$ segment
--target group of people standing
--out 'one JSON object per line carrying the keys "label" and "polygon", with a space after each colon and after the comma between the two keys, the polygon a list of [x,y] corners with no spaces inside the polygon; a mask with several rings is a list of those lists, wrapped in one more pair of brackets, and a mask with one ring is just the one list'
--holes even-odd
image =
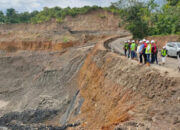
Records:
{"label": "group of people standing", "polygon": [[[125,57],[126,56],[129,58],[134,59],[138,59],[140,63],[144,63],[143,62],[149,66],[151,62],[152,65],[155,61],[157,65],[158,63],[158,50],[157,45],[154,40],[149,41],[149,40],[144,39],[139,41],[137,40],[138,41],[132,40],[133,41],[128,40],[130,41],[125,41],[124,48]],[[163,64],[165,64],[165,60],[167,53],[167,51],[165,47],[163,47],[163,49],[161,51],[162,60]]]}

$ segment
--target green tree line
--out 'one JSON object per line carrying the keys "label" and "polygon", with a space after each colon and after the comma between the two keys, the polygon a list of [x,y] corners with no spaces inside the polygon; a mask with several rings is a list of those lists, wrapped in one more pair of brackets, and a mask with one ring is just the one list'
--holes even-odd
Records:
{"label": "green tree line", "polygon": [[3,24],[7,24],[24,23],[33,23],[35,24],[45,22],[50,20],[54,18],[58,22],[62,22],[64,18],[68,15],[74,17],[79,14],[83,14],[88,13],[88,12],[93,10],[102,9],[101,7],[95,6],[89,7],[91,6],[85,6],[81,8],[69,8],[71,7],[64,8],[56,7],[52,8],[44,7],[44,9],[43,10],[38,12],[39,11],[34,11],[30,13],[29,12],[19,13],[14,9],[12,8],[6,10],[6,14],[4,14],[1,10],[0,13],[0,23]]}
{"label": "green tree line", "polygon": [[6,14],[1,11],[0,12],[0,24],[4,24],[27,23],[33,23],[35,24],[44,22],[48,21],[52,19],[56,19],[57,22],[62,22],[63,20],[66,16],[70,16],[74,17],[79,14],[85,14],[93,10],[103,9],[111,12],[120,15],[124,22],[123,25],[126,25],[126,28],[131,31],[135,38],[142,38],[149,35],[157,35],[176,34],[180,34],[180,1],[178,0],[167,0],[166,4],[165,4],[161,7],[160,7],[156,4],[154,0],[148,0],[150,1],[146,3],[144,2],[140,2],[137,0],[119,0],[118,2],[114,3],[109,7],[104,8],[96,6],[87,6],[80,8],[72,8],[68,7],[66,8],[62,8],[58,7],[50,8],[45,7],[42,11],[34,11],[30,13],[28,12],[18,13],[15,9],[11,8],[6,10]]}

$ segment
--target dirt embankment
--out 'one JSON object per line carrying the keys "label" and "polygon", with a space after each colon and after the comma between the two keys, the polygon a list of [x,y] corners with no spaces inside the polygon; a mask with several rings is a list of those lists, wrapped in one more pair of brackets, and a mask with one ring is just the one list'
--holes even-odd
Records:
{"label": "dirt embankment", "polygon": [[74,17],[67,16],[62,23],[58,23],[53,20],[45,23],[39,24],[28,24],[0,25],[0,49],[13,50],[60,50],[67,47],[72,46],[80,45],[84,44],[88,42],[91,43],[95,43],[99,40],[105,37],[112,35],[119,34],[119,32],[121,32],[122,27],[119,27],[119,24],[121,21],[120,17],[112,13],[102,10],[96,10],[98,11],[93,11],[83,15],[78,15]]}
{"label": "dirt embankment", "polygon": [[167,35],[165,36],[155,36],[147,37],[148,40],[155,40],[159,48],[159,49],[163,48],[163,45],[164,47],[167,43],[168,42],[173,42],[180,41],[180,35]]}
{"label": "dirt embankment", "polygon": [[0,48],[1,50],[5,50],[9,52],[15,52],[19,50],[29,50],[36,51],[40,50],[53,51],[60,51],[67,48],[80,45],[80,43],[73,42],[61,43],[53,44],[52,42],[48,41],[18,41],[20,42],[16,41],[11,41],[13,42],[1,42],[0,44]]}
{"label": "dirt embankment", "polygon": [[97,44],[93,51],[89,54],[84,63],[79,73],[78,84],[79,82],[80,95],[84,98],[84,102],[82,106],[80,114],[76,116],[72,116],[71,120],[80,120],[81,124],[77,129],[81,129],[97,130],[101,129],[106,130],[117,129],[139,129],[143,130],[145,129],[149,129],[156,130],[154,129],[163,130],[174,129],[178,130],[180,126],[180,110],[179,108],[180,104],[179,100],[180,92],[180,88],[179,84],[180,79],[177,77],[171,77],[166,73],[165,73],[153,68],[141,65],[134,61],[130,61],[125,58],[113,53],[108,52],[103,46],[103,41],[102,43]]}

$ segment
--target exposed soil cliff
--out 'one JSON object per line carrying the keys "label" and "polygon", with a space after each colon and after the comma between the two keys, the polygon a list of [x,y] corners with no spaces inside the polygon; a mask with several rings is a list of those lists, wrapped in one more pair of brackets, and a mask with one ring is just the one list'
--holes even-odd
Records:
{"label": "exposed soil cliff", "polygon": [[81,120],[82,124],[77,129],[102,129],[106,130],[115,129],[142,129],[142,130],[146,129],[159,130],[178,129],[180,126],[179,122],[180,110],[180,104],[179,99],[180,93],[179,89],[180,87],[179,83],[180,79],[179,77],[171,77],[166,73],[154,68],[140,65],[135,61],[130,61],[125,58],[113,53],[108,53],[104,47],[103,48],[103,43],[99,43],[94,49],[87,57],[83,66],[80,71],[78,80],[79,84],[80,92],[81,96],[85,99],[81,109],[81,113],[76,117],[75,115],[74,119]]}
{"label": "exposed soil cliff", "polygon": [[89,42],[90,43],[94,43],[103,38],[111,35],[115,35],[121,33],[122,27],[119,27],[119,23],[121,22],[121,19],[117,16],[109,12],[101,10],[96,10],[98,11],[93,11],[83,15],[78,15],[75,17],[69,17],[71,16],[66,17],[62,23],[58,23],[53,20],[45,23],[39,24],[24,24],[4,25],[0,25],[0,49],[13,50],[39,50],[62,50],[62,49],[70,46],[74,46],[82,44]]}

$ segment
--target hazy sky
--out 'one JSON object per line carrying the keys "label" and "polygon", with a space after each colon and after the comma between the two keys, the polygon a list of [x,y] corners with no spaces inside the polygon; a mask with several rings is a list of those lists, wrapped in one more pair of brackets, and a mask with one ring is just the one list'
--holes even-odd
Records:
{"label": "hazy sky", "polygon": [[[53,6],[66,7],[68,6],[73,7],[81,7],[87,5],[94,5],[103,6],[108,6],[112,3],[110,2],[115,2],[119,0],[0,0],[0,10],[6,11],[5,10],[8,8],[15,8],[17,11],[22,12],[27,11],[40,10],[44,7],[55,7]],[[158,1],[164,1],[162,0],[155,0]],[[147,0],[143,0],[145,1]]]}

